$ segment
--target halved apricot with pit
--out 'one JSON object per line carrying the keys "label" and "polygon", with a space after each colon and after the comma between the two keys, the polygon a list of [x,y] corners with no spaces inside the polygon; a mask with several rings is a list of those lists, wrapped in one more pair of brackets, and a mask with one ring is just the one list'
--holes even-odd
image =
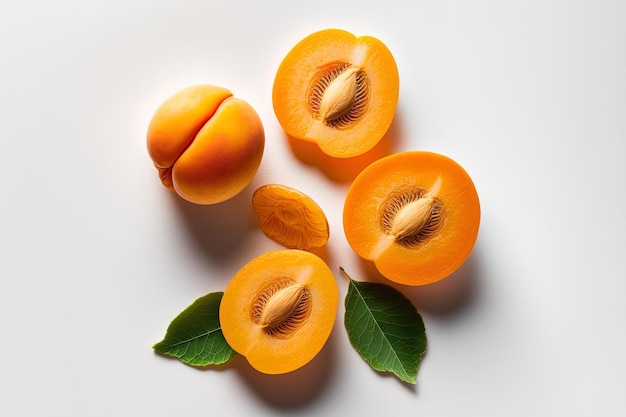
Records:
{"label": "halved apricot with pit", "polygon": [[291,187],[279,184],[268,184],[258,188],[253,194],[252,201],[253,208],[256,214],[260,229],[270,238],[288,248],[307,250],[324,246],[327,242],[329,237],[329,228],[327,219],[323,211],[315,201],[305,194]]}
{"label": "halved apricot with pit", "polygon": [[346,31],[335,29],[328,29],[311,34],[294,46],[279,66],[273,86],[273,105],[277,119],[287,134],[295,138],[315,142],[323,152],[331,156],[344,158],[360,155],[374,147],[389,129],[395,114],[399,90],[399,78],[396,63],[389,49],[378,39],[367,36],[357,37]]}
{"label": "halved apricot with pit", "polygon": [[252,367],[265,374],[280,374],[290,372],[307,364],[322,350],[333,328],[338,305],[338,287],[332,272],[323,260],[310,252],[292,249],[269,252],[251,260],[238,271],[226,288],[220,306],[220,322],[225,339],[236,352],[246,357]]}
{"label": "halved apricot with pit", "polygon": [[385,157],[373,163],[360,173],[350,187],[346,196],[343,215],[344,231],[349,244],[359,256],[373,262],[380,273],[391,281],[408,285],[422,285],[437,281],[453,273],[468,257],[476,241],[480,222],[480,205],[475,187],[470,177],[462,167],[450,158],[436,153],[416,151],[399,153]]}
{"label": "halved apricot with pit", "polygon": [[228,200],[243,190],[253,180],[261,161],[264,149],[264,131],[260,118],[253,108],[245,101],[236,97],[227,89],[211,85],[195,85],[186,88],[169,97],[155,112],[149,126],[147,136],[147,146],[150,157],[158,170],[162,184],[190,202],[201,204],[214,204]]}

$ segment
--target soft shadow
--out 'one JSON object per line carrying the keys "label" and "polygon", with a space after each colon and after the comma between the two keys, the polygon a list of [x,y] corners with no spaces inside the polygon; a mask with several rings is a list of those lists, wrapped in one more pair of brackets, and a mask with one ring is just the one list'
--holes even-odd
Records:
{"label": "soft shadow", "polygon": [[322,394],[325,389],[329,389],[336,369],[337,346],[339,341],[336,335],[340,323],[338,321],[326,344],[316,357],[303,367],[286,374],[270,375],[259,372],[252,368],[242,356],[233,362],[233,366],[251,390],[262,399],[277,412],[283,412],[290,415],[295,411],[304,407],[313,402]]}
{"label": "soft shadow", "polygon": [[456,315],[470,308],[478,298],[480,287],[480,252],[478,247],[475,247],[473,251],[465,262],[457,270],[447,277],[435,283],[417,287],[409,287],[405,292],[406,297],[411,299],[418,310],[422,312],[440,316],[451,316]]}
{"label": "soft shadow", "polygon": [[286,134],[286,139],[293,154],[303,163],[317,168],[326,176],[333,181],[339,183],[348,183],[354,180],[361,171],[376,160],[393,153],[398,149],[398,145],[403,137],[402,118],[399,108],[389,129],[382,139],[369,151],[359,156],[348,158],[334,158],[322,152],[315,143],[298,139]]}
{"label": "soft shadow", "polygon": [[[415,396],[419,395],[418,394],[418,383],[412,384],[401,380],[398,376],[391,372],[381,372],[377,371],[372,368],[371,371],[378,377],[382,379],[387,379],[391,380],[400,386],[409,393]],[[365,363],[366,366],[370,366],[369,364]]]}
{"label": "soft shadow", "polygon": [[306,250],[309,252],[319,257],[328,265],[330,265],[332,261],[332,253],[329,249],[327,244],[323,246],[318,248],[313,248]]}
{"label": "soft shadow", "polygon": [[254,180],[249,186],[236,196],[224,202],[211,205],[200,205],[191,203],[172,193],[172,197],[186,227],[186,231],[193,240],[197,249],[205,256],[210,258],[211,263],[228,263],[230,258],[238,253],[238,249],[243,245],[249,232],[256,227],[256,220],[251,204],[252,194],[256,187]]}
{"label": "soft shadow", "polygon": [[457,314],[469,308],[477,297],[479,290],[480,266],[480,250],[476,246],[469,257],[457,270],[447,277],[434,283],[420,286],[412,286],[397,284],[388,280],[378,272],[373,262],[361,259],[363,278],[369,281],[382,283],[394,287],[413,303],[419,312],[442,316],[448,316]]}
{"label": "soft shadow", "polygon": [[[204,371],[219,372],[223,372],[228,371],[232,364],[235,359],[230,359],[232,360],[223,364],[217,365],[197,366],[191,365],[181,361],[179,358],[161,353],[155,350],[154,353],[155,355],[164,359],[164,360],[168,360],[179,363],[196,370]],[[234,357],[237,358],[238,354]]]}

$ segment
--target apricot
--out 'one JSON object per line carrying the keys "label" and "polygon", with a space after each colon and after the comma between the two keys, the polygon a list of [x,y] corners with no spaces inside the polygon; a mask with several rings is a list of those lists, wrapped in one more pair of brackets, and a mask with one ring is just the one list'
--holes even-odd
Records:
{"label": "apricot", "polygon": [[225,289],[220,307],[219,316],[223,334],[230,347],[246,358],[252,367],[265,374],[279,374],[291,372],[307,364],[322,350],[333,328],[338,305],[338,287],[332,272],[323,260],[310,252],[294,249],[283,249],[269,252],[252,259],[237,272]]}
{"label": "apricot", "polygon": [[255,191],[252,198],[252,205],[257,217],[259,227],[268,237],[288,248],[307,250],[324,246],[327,242],[329,237],[329,227],[327,219],[323,211],[315,201],[305,194],[294,188],[279,184],[266,184]]}
{"label": "apricot", "polygon": [[209,85],[194,85],[180,91],[169,98],[157,109],[149,125],[147,136],[147,146],[149,155],[158,171],[163,185],[175,192],[187,201],[199,204],[213,204],[225,201],[240,193],[251,182],[257,171],[261,161],[264,149],[264,131],[260,118],[253,108],[245,101],[234,97],[230,91],[221,87]]}
{"label": "apricot", "polygon": [[349,244],[360,257],[373,262],[381,275],[397,283],[416,286],[435,282],[449,275],[462,265],[472,250],[476,241],[480,222],[480,205],[476,189],[468,173],[457,163],[448,157],[432,152],[412,151],[390,155],[371,164],[357,176],[346,194],[343,215],[344,232]]}
{"label": "apricot", "polygon": [[316,143],[323,152],[331,157],[344,158],[358,156],[373,148],[389,129],[395,115],[399,90],[399,77],[396,63],[389,49],[378,39],[368,36],[357,37],[350,33],[339,29],[327,29],[309,35],[291,49],[279,66],[274,82],[272,95],[274,112],[284,131],[291,137]]}

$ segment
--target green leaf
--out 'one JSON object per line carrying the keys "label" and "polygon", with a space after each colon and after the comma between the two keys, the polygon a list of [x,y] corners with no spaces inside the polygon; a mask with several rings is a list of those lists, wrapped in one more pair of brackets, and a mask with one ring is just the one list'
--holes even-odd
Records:
{"label": "green leaf", "polygon": [[375,370],[392,372],[400,379],[408,383],[415,384],[418,369],[422,358],[426,351],[427,340],[423,320],[413,304],[394,288],[383,284],[376,283],[355,281],[348,276],[350,282],[345,301],[345,312],[344,323],[351,343],[355,349],[368,364]]}
{"label": "green leaf", "polygon": [[219,320],[219,307],[224,292],[214,292],[206,295],[196,300],[176,317],[170,324],[163,340],[154,345],[153,349],[162,354],[176,357],[184,363],[194,366],[218,365],[226,362],[236,355],[234,351],[228,344],[224,338]]}

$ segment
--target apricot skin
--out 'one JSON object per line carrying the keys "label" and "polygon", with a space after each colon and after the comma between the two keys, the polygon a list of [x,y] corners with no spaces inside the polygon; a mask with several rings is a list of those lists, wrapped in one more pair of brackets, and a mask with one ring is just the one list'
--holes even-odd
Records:
{"label": "apricot skin", "polygon": [[261,120],[253,108],[245,101],[234,97],[230,91],[224,88],[210,85],[195,85],[181,90],[166,100],[156,111],[148,127],[147,140],[148,152],[158,172],[163,185],[173,191],[186,200],[198,204],[216,204],[230,199],[245,189],[255,176],[261,161],[264,149],[264,131]]}

